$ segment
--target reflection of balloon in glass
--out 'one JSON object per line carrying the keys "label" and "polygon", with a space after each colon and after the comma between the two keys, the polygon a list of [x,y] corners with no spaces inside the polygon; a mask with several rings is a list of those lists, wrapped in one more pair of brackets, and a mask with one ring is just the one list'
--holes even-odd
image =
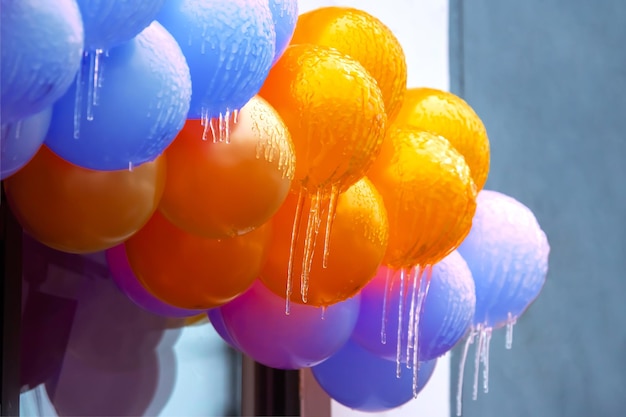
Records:
{"label": "reflection of balloon in glass", "polygon": [[255,97],[243,107],[239,115],[237,124],[231,124],[230,143],[201,140],[203,129],[199,120],[188,120],[174,142],[166,151],[168,166],[166,186],[160,206],[161,213],[175,225],[190,233],[210,238],[230,237],[245,233],[267,222],[279,208],[289,191],[295,167],[295,158],[289,133],[277,113],[262,99]]}
{"label": "reflection of balloon in glass", "polygon": [[42,146],[33,159],[19,171],[4,181],[5,190],[13,211],[24,229],[35,238],[46,245],[62,251],[77,253],[97,252],[114,246],[126,240],[146,223],[156,209],[161,196],[165,180],[165,160],[160,157],[131,171],[93,171],[78,167],[63,160],[50,151],[46,146]]}
{"label": "reflection of balloon in glass", "polygon": [[83,27],[79,10],[75,0],[42,1],[38,0],[22,0],[18,1],[2,1],[1,27],[1,36],[0,83],[2,87],[0,98],[0,110],[3,124],[14,122],[39,112],[52,105],[70,86],[80,65],[84,38]]}
{"label": "reflection of balloon in glass", "polygon": [[167,303],[180,308],[198,310],[207,310],[229,302],[248,288],[257,276],[266,257],[266,251],[270,237],[271,229],[268,225],[264,225],[244,235],[220,240],[204,238],[184,232],[165,219],[160,212],[156,212],[146,226],[125,243],[129,262],[138,279],[155,296]]}
{"label": "reflection of balloon in glass", "polygon": [[489,353],[492,330],[506,325],[506,348],[512,348],[513,327],[518,318],[538,296],[546,280],[550,248],[547,238],[530,209],[511,197],[495,191],[483,190],[478,194],[476,211],[470,233],[457,250],[464,257],[473,275],[476,291],[476,310],[469,336],[466,340],[461,359],[457,395],[457,410],[461,411],[463,374],[468,353],[469,345],[476,343],[473,394],[474,400],[478,393],[478,374],[480,365],[483,365],[483,391],[488,392]]}
{"label": "reflection of balloon in glass", "polygon": [[[388,233],[386,215],[382,199],[368,180],[362,179],[338,197],[336,214],[332,223],[333,228],[327,243],[323,234],[313,233],[314,242],[299,240],[294,251],[291,250],[292,228],[297,209],[298,197],[292,194],[274,217],[272,221],[273,230],[271,243],[268,252],[268,259],[261,273],[261,280],[276,294],[284,298],[289,284],[289,291],[294,290],[309,304],[317,306],[334,304],[354,295],[373,277],[385,251]],[[300,276],[303,278],[290,283],[288,279],[290,252],[296,252],[293,261],[293,276]],[[314,245],[318,248],[308,260],[304,258],[307,244]],[[307,235],[307,228],[315,226],[300,222],[299,236]],[[310,210],[308,202],[300,210]],[[318,216],[322,218],[328,214],[322,211]],[[306,266],[308,273],[304,275],[302,265]],[[324,261],[324,252],[328,252],[328,258]],[[295,297],[294,301],[299,302],[301,297]],[[321,250],[328,246],[330,250]]]}
{"label": "reflection of balloon in glass", "polygon": [[357,318],[359,306],[359,296],[347,300],[324,308],[296,304],[292,306],[289,316],[284,313],[284,299],[274,294],[257,281],[247,292],[220,308],[226,328],[239,348],[255,360],[267,366],[280,369],[296,369],[313,366],[327,359],[343,346],[349,338]]}
{"label": "reflection of balloon in glass", "polygon": [[217,118],[219,131],[214,137],[228,141],[227,121],[252,97],[257,94],[267,75],[273,60],[276,39],[272,17],[267,0],[240,0],[234,1],[212,0],[168,0],[164,5],[157,18],[174,37],[178,42],[190,68],[193,91],[188,119],[203,119],[204,127],[214,127],[214,123],[208,119]]}
{"label": "reflection of balloon in glass", "polygon": [[[380,150],[384,134],[386,118],[382,96],[376,82],[359,63],[333,49],[312,45],[295,45],[287,48],[283,56],[273,67],[260,93],[278,112],[290,131],[294,145],[297,163],[292,187],[300,196],[296,205],[287,274],[291,277],[295,256],[295,248],[299,242],[304,241],[304,247],[302,275],[306,277],[310,268],[307,260],[313,257],[317,231],[322,228],[328,242],[332,227],[332,220],[334,216],[339,192],[344,191],[361,178]],[[297,234],[304,217],[307,225],[304,237]],[[310,211],[306,215],[302,209],[306,200],[310,200]],[[327,211],[325,226],[323,228],[320,212]],[[324,258],[328,258],[328,245],[324,246]]]}
{"label": "reflection of balloon in glass", "polygon": [[125,246],[122,244],[112,247],[106,251],[106,259],[113,280],[122,293],[123,293],[138,306],[149,312],[166,317],[188,317],[197,316],[203,312],[200,310],[190,310],[178,308],[170,305],[157,298],[148,291],[139,281],[133,272],[128,262]]}
{"label": "reflection of balloon in glass", "polygon": [[550,248],[546,237],[531,210],[513,198],[497,192],[485,190],[479,193],[477,201],[477,210],[470,233],[459,248],[459,252],[464,257],[472,271],[476,285],[476,313],[473,321],[475,325],[482,324],[488,327],[500,328],[512,318],[518,318],[538,295],[545,281],[548,267],[548,259]]}
{"label": "reflection of balloon in glass", "polygon": [[389,245],[382,263],[394,269],[412,268],[417,265],[434,265],[457,247],[469,231],[476,204],[476,189],[464,159],[444,138],[408,127],[393,127],[389,130],[382,153],[368,172],[368,176],[382,196],[389,217]]}
{"label": "reflection of balloon in glass", "polygon": [[273,19],[276,36],[275,52],[273,61],[274,63],[280,58],[287,47],[292,37],[298,18],[298,0],[270,0],[269,4]]}
{"label": "reflection of balloon in glass", "polygon": [[410,400],[421,391],[428,382],[434,371],[436,360],[419,363],[418,379],[414,387],[411,372],[403,372],[398,379],[396,375],[395,363],[381,358],[370,353],[351,340],[341,350],[324,362],[312,368],[313,373],[317,381],[327,394],[336,401],[355,410],[370,412],[379,412],[396,408]]}
{"label": "reflection of balloon in glass", "polygon": [[[381,266],[376,276],[361,292],[362,299],[358,322],[352,337],[358,343],[369,351],[388,360],[397,360],[397,333],[401,331],[401,362],[412,361],[410,356],[418,343],[419,360],[423,361],[437,358],[453,348],[466,333],[473,317],[475,305],[474,285],[470,271],[462,257],[455,251],[433,266],[430,284],[418,321],[410,332],[404,328],[399,330],[398,316],[393,313],[398,311],[400,298],[399,286],[388,268]],[[403,312],[403,322],[408,323],[416,318],[414,310],[407,308]],[[415,340],[415,326],[419,331]]]}
{"label": "reflection of balloon in glass", "polygon": [[40,112],[17,121],[2,124],[1,128],[0,151],[0,179],[4,179],[16,172],[32,159],[41,146],[47,133],[51,118],[52,108],[49,107]]}
{"label": "reflection of balloon in glass", "polygon": [[396,121],[399,124],[404,124],[445,137],[465,159],[477,188],[482,189],[486,181],[489,171],[490,157],[490,146],[488,136],[482,121],[471,107],[461,98],[451,93],[439,90],[427,88],[410,88],[407,92],[400,112]]}
{"label": "reflection of balloon in glass", "polygon": [[155,18],[165,0],[76,0],[80,9],[85,33],[85,49],[92,50],[105,50],[130,40],[147,27]]}
{"label": "reflection of balloon in glass", "polygon": [[54,152],[71,163],[87,168],[101,170],[115,170],[132,168],[154,159],[169,145],[183,125],[188,110],[191,88],[188,68],[178,45],[162,26],[154,22],[130,42],[111,50],[108,56],[103,56],[101,62],[105,70],[102,87],[98,89],[97,105],[91,106],[92,118],[75,99],[95,100],[93,96],[89,98],[90,83],[82,83],[77,97],[76,82],[55,105],[51,125],[45,142]]}
{"label": "reflection of balloon in glass", "polygon": [[310,43],[334,48],[356,60],[375,78],[381,90],[387,115],[390,121],[394,119],[400,109],[405,94],[407,79],[407,66],[404,52],[401,45],[391,30],[378,19],[364,11],[352,8],[340,7],[324,7],[302,14],[298,19],[292,42],[293,44]]}

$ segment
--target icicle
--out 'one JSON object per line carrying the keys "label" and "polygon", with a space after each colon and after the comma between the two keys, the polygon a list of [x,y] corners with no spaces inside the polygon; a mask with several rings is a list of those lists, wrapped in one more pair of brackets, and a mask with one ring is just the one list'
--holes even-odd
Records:
{"label": "icicle", "polygon": [[328,208],[328,213],[326,221],[326,226],[324,243],[323,260],[323,268],[327,268],[329,255],[330,240],[333,222],[334,222],[336,212],[339,193],[339,188],[336,184],[332,186],[330,194],[330,198]]}
{"label": "icicle", "polygon": [[517,319],[513,317],[511,313],[509,311],[508,315],[508,319],[506,325],[506,330],[505,347],[510,350],[512,348],[513,338],[513,329]]}
{"label": "icicle", "polygon": [[483,324],[479,324],[477,328],[478,335],[478,339],[475,350],[474,373],[473,384],[472,399],[477,401],[478,395],[478,390],[479,374],[480,362],[482,357],[482,353],[484,348],[484,341],[485,337],[484,326]]}
{"label": "icicle", "polygon": [[487,327],[483,330],[485,331],[485,335],[483,351],[482,359],[483,367],[483,392],[488,394],[489,388],[489,360],[490,344],[492,333],[492,327]]}
{"label": "icicle", "polygon": [[310,273],[312,266],[316,240],[319,229],[320,211],[322,197],[322,193],[319,191],[313,196],[309,212],[305,238],[302,270],[301,279],[301,293],[302,301],[306,304],[308,297],[308,290]]}
{"label": "icicle", "polygon": [[400,292],[399,296],[398,317],[397,341],[396,356],[396,377],[400,379],[401,373],[401,369],[402,335],[402,325],[404,309],[404,294],[406,273],[403,268],[400,272]]}
{"label": "icicle", "polygon": [[301,188],[299,192],[292,230],[287,274],[286,297],[285,314],[290,315],[290,301],[292,293],[293,279],[293,273],[295,253],[302,219],[305,196],[305,191]]}
{"label": "icicle", "polygon": [[321,309],[321,319],[324,320],[325,320],[326,316],[327,306],[322,306]]}
{"label": "icicle", "polygon": [[464,378],[464,373],[469,350],[470,345],[472,345],[476,334],[476,330],[471,326],[469,334],[465,342],[461,358],[460,359],[458,377],[457,385],[456,406],[456,415],[461,417],[462,413],[463,388]]}
{"label": "icicle", "polygon": [[129,161],[128,164],[128,171],[131,172],[134,170],[134,166],[132,161]]}
{"label": "icicle", "polygon": [[96,50],[88,53],[89,57],[89,82],[88,86],[87,111],[86,116],[87,120],[92,121],[94,117],[93,112],[93,107],[97,105],[99,101],[99,88],[101,84],[100,76],[101,58],[103,51],[102,49],[96,49]]}
{"label": "icicle", "polygon": [[391,292],[393,288],[393,280],[394,274],[391,269],[387,269],[386,277],[385,282],[385,289],[384,293],[382,313],[381,324],[381,343],[386,345],[387,339],[386,330],[389,311],[388,312],[389,299]]}
{"label": "icicle", "polygon": [[22,120],[17,120],[13,125],[14,133],[14,137],[15,139],[19,139],[21,135],[22,125]]}
{"label": "icicle", "polygon": [[412,362],[412,351],[415,347],[416,343],[415,339],[416,339],[415,329],[416,311],[417,293],[419,292],[418,285],[418,275],[421,275],[421,270],[416,271],[414,268],[412,271],[413,280],[412,278],[411,299],[409,311],[409,319],[407,335],[406,358],[406,365],[407,369],[411,368]]}
{"label": "icicle", "polygon": [[215,143],[215,141],[216,133],[214,129],[212,121],[209,116],[209,112],[207,108],[202,108],[201,111],[201,125],[204,129],[203,130],[202,140],[206,141],[207,139],[207,134],[209,129],[211,130],[213,139]]}
{"label": "icicle", "polygon": [[431,277],[432,277],[432,266],[429,265],[422,269],[414,269],[414,273],[416,278],[418,291],[417,298],[413,332],[413,391],[414,397],[417,397],[418,391],[419,349],[419,327],[421,316],[424,310],[424,304],[429,290]]}
{"label": "icicle", "polygon": [[[76,79],[76,84],[74,110],[73,120],[74,124],[74,130],[73,135],[75,139],[78,139],[80,135],[80,127],[82,115],[83,89],[83,76],[84,66],[82,61],[80,66],[77,72]],[[84,53],[83,58],[88,54]]]}
{"label": "icicle", "polygon": [[238,119],[240,110],[238,109],[234,109],[232,113],[233,119],[233,123],[236,124],[238,123]]}

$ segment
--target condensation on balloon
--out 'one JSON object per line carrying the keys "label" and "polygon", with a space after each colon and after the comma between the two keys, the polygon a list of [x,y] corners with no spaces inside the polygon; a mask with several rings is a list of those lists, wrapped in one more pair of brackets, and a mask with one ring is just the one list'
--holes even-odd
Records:
{"label": "condensation on balloon", "polygon": [[[92,51],[84,51],[83,58],[81,66],[78,71],[76,77],[76,91],[73,124],[74,122],[74,139],[80,139],[80,128],[83,111],[83,107],[86,106],[86,119],[91,122],[94,118],[94,107],[99,104],[99,93],[103,83],[103,76],[104,68],[102,56],[108,56],[108,52],[101,49],[96,49]],[[87,94],[86,103],[83,103],[83,98],[85,83],[86,81]]]}

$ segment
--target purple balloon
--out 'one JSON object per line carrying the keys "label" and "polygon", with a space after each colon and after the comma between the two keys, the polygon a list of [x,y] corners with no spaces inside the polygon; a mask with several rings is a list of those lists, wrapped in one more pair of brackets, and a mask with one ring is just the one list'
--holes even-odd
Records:
{"label": "purple balloon", "polygon": [[120,244],[106,251],[106,258],[110,271],[113,280],[121,291],[138,306],[150,312],[161,316],[178,318],[196,316],[205,312],[202,310],[191,310],[179,308],[166,303],[162,301],[150,293],[140,282],[132,270],[128,261],[124,244]]}
{"label": "purple balloon", "polygon": [[349,339],[357,319],[360,302],[360,295],[330,306],[324,309],[303,304],[291,303],[289,316],[285,314],[285,299],[274,294],[257,280],[249,290],[229,303],[219,307],[227,330],[235,344],[246,354],[258,362],[267,366],[280,369],[297,369],[314,366],[326,360],[341,348]]}
{"label": "purple balloon", "polygon": [[218,334],[224,341],[234,349],[241,350],[233,339],[226,327],[223,316],[219,308],[215,308],[208,311],[207,314],[211,323]]}
{"label": "purple balloon", "polygon": [[[419,361],[426,361],[439,357],[454,347],[465,334],[473,319],[476,303],[474,283],[468,266],[459,253],[455,251],[433,266],[430,284],[419,319]],[[394,281],[388,294],[386,309],[386,343],[381,342],[381,333],[386,282],[388,268],[380,267],[376,276],[361,292],[361,308],[352,339],[371,352],[389,360],[396,360],[397,350],[398,317],[400,294],[399,276],[392,277]],[[406,362],[406,346],[408,338],[408,326],[410,319],[410,304],[412,293],[412,285],[406,284],[404,291],[404,302],[401,333],[401,361]]]}

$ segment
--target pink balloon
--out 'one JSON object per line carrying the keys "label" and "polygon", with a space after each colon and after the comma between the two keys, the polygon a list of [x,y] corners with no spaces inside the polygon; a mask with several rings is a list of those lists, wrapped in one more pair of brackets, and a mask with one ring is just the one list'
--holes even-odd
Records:
{"label": "pink balloon", "polygon": [[162,301],[150,293],[139,281],[132,270],[128,261],[124,244],[120,244],[106,251],[106,258],[112,278],[120,290],[131,300],[140,307],[150,312],[161,316],[178,318],[196,316],[205,312],[202,310],[191,310],[179,308],[166,303]]}
{"label": "pink balloon", "polygon": [[241,350],[256,361],[270,367],[281,369],[296,369],[314,366],[326,360],[340,349],[349,339],[357,320],[360,303],[360,295],[339,303],[326,307],[325,311],[319,307],[291,303],[289,316],[285,314],[285,299],[276,295],[265,287],[260,281],[256,281],[249,290],[229,303],[219,307],[225,327],[234,344]]}

